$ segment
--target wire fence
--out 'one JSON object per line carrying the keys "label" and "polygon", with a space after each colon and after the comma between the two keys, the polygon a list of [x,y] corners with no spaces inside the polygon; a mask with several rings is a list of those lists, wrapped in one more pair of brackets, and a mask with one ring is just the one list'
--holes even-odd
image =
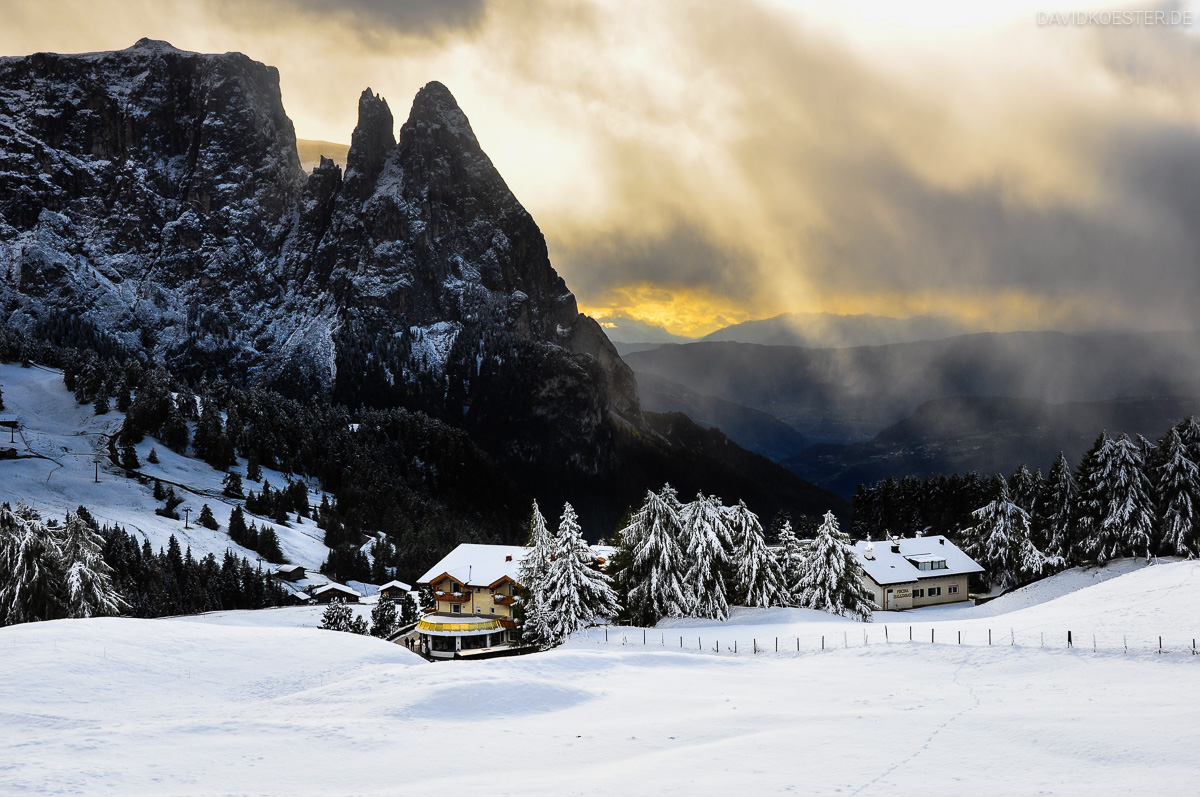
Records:
{"label": "wire fence", "polygon": [[732,628],[723,637],[719,631],[706,634],[695,629],[655,629],[621,626],[595,626],[573,633],[569,639],[587,645],[646,648],[702,653],[740,655],[808,654],[841,649],[872,647],[884,645],[1002,647],[1099,653],[1200,655],[1196,637],[1185,638],[1178,635],[1117,634],[1111,631],[1081,632],[1071,629],[970,628],[966,629],[909,625],[881,624],[829,631],[823,634],[760,637],[737,635]]}

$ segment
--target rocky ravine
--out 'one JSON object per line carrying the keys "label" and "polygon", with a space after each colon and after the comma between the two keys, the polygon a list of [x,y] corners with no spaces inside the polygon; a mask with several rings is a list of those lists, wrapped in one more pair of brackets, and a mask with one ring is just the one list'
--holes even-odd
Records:
{"label": "rocky ravine", "polygon": [[179,373],[265,384],[293,394],[321,393],[352,404],[409,405],[461,425],[502,457],[526,462],[549,457],[588,473],[611,462],[611,420],[643,429],[634,378],[596,323],[577,310],[575,298],[550,264],[544,237],[479,146],[466,117],[445,87],[433,82],[419,92],[396,140],[390,107],[368,89],[362,95],[345,171],[325,160],[308,176],[299,167],[294,129],[282,106],[277,71],[237,53],[205,56],[144,39],[125,51],[76,55],[41,54],[0,60],[0,275],[5,321],[17,329],[71,343],[86,339],[165,362]]}

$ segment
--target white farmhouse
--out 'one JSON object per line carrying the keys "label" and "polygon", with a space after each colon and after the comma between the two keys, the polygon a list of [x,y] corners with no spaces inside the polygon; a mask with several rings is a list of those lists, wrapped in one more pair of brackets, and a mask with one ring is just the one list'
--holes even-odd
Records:
{"label": "white farmhouse", "polygon": [[907,609],[969,600],[968,582],[970,575],[983,572],[983,568],[943,535],[907,539],[895,538],[879,542],[859,541],[854,546],[864,572],[864,583],[873,594],[876,604],[883,610]]}

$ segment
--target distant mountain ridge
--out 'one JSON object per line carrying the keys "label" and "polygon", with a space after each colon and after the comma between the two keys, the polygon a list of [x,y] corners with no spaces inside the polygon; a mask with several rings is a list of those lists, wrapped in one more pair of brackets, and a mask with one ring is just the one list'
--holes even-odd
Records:
{"label": "distant mountain ridge", "polygon": [[766,319],[747,321],[718,330],[701,338],[703,342],[733,342],[818,348],[836,348],[941,339],[970,332],[964,324],[948,317],[929,315],[900,318],[861,314],[805,313],[801,314],[785,314]]}
{"label": "distant mountain ridge", "polygon": [[817,444],[783,462],[798,475],[849,498],[859,483],[873,483],[891,476],[927,476],[975,471],[982,474],[1009,473],[1022,463],[1046,473],[1060,450],[1064,452],[1071,463],[1078,462],[1099,432],[1140,434],[1154,441],[1182,418],[1200,413],[1200,397],[1132,398],[1053,404],[1033,399],[994,397],[956,397],[933,400],[920,406],[913,415],[884,430],[870,441],[847,445]]}
{"label": "distant mountain ridge", "polygon": [[703,395],[713,396],[769,413],[815,442],[850,443],[871,439],[882,430],[906,418],[927,401],[954,396],[1002,396],[1031,398],[1055,403],[1137,396],[1200,396],[1200,335],[1194,332],[1069,334],[1054,332],[978,333],[932,341],[836,349],[816,349],[721,342],[669,345],[624,356],[637,374],[654,374]]}

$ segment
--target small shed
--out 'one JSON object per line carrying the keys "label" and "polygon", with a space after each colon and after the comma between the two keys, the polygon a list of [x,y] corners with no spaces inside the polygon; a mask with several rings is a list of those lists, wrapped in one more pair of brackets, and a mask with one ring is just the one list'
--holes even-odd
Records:
{"label": "small shed", "polygon": [[320,604],[327,604],[336,599],[343,600],[348,603],[358,603],[361,596],[358,592],[347,586],[335,583],[329,583],[316,588],[311,591],[312,597]]}
{"label": "small shed", "polygon": [[276,577],[291,582],[297,581],[306,577],[306,571],[303,566],[294,564],[280,565],[275,572]]}
{"label": "small shed", "polygon": [[391,598],[398,600],[402,598],[412,591],[412,587],[408,584],[397,580],[393,580],[380,586],[379,591],[380,595],[386,595]]}
{"label": "small shed", "polygon": [[289,592],[286,599],[291,605],[307,605],[312,602],[312,598],[307,592],[301,591]]}

